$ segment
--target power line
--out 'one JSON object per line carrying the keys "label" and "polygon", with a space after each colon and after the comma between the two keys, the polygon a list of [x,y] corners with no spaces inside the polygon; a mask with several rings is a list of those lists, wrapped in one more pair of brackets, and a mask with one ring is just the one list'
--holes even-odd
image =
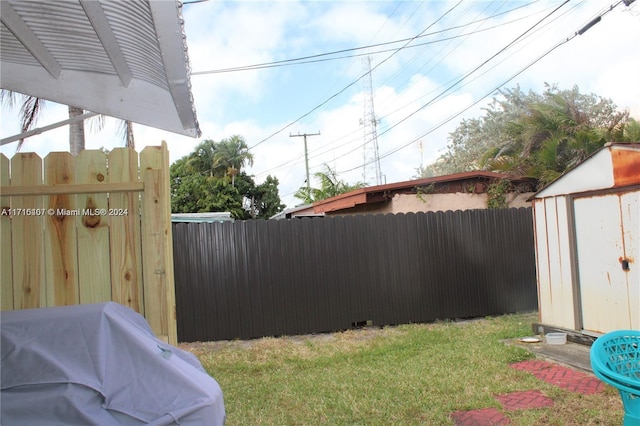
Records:
{"label": "power line", "polygon": [[[504,60],[480,74],[471,80],[468,81],[460,87],[464,87],[481,76],[493,69],[501,63],[505,61]],[[558,19],[558,16],[552,20],[541,26],[527,36],[528,37],[532,34],[536,32],[541,31],[550,24]],[[343,156],[348,155],[362,148],[365,144],[361,144],[356,147],[341,155]],[[405,107],[397,108],[397,109],[380,117],[381,120]],[[580,6],[581,2],[579,5],[573,6],[567,11],[561,14],[560,16],[564,15]],[[461,76],[456,76],[444,84],[449,84],[459,78]],[[329,148],[319,154],[321,155],[332,150],[334,148]],[[429,94],[418,97],[408,104],[416,101],[421,98],[425,97]],[[333,144],[337,142],[345,137],[349,136],[349,134],[342,137],[336,141],[330,143],[329,145]],[[524,18],[527,18],[539,13],[540,12],[536,12],[536,13],[528,15]],[[357,139],[353,139],[346,144],[356,141],[355,140]],[[431,93],[436,92],[436,88],[430,92]],[[437,98],[435,98],[431,100],[432,104]],[[356,130],[350,133],[350,135],[358,131]],[[516,21],[523,18],[521,18],[509,22]],[[383,132],[386,133],[387,129]],[[325,147],[329,147],[326,144]]]}
{"label": "power line", "polygon": [[[378,136],[381,136],[389,132],[396,127],[425,108],[433,103],[483,66],[521,39],[558,10],[569,2],[569,0],[565,0],[561,5],[555,8],[532,26],[510,42],[504,47],[490,57],[458,79],[441,92],[419,108],[403,118],[399,121],[383,130]],[[441,124],[436,129],[440,127],[466,110],[465,110]],[[360,167],[355,167],[342,172],[354,171]],[[413,141],[403,146],[403,148],[416,141],[414,139]],[[355,151],[361,147],[359,147],[348,152],[347,154]],[[391,155],[388,153],[378,158],[383,158],[389,155]],[[493,93],[494,89],[489,93]],[[371,163],[366,163],[366,165]]]}
{"label": "power line", "polygon": [[[344,139],[358,132],[358,130],[356,129],[323,146],[323,150],[319,152],[313,152],[313,156],[319,156],[335,150],[332,146]],[[267,170],[257,173],[257,175],[264,175],[290,164],[293,165],[299,163],[303,159],[300,157],[283,162],[283,163],[272,167]],[[494,28],[512,23],[524,19],[526,19],[541,12],[535,12],[537,13],[527,15],[523,17],[512,20],[499,25],[494,26],[489,28]],[[364,144],[359,144],[357,147],[352,149],[341,155],[343,157],[360,149],[361,149]],[[342,143],[341,148],[343,148],[347,145],[360,139],[356,137],[346,142]],[[521,7],[512,9],[499,13],[490,16],[493,17],[506,14]],[[472,23],[479,23],[485,21],[486,19],[471,20]],[[455,27],[449,27],[452,28],[461,28],[470,24],[469,23]],[[535,1],[526,4],[525,6],[535,3]],[[456,79],[454,77],[450,82]],[[319,166],[313,166],[314,168]],[[425,43],[420,44],[424,45]]]}
{"label": "power line", "polygon": [[[382,158],[389,156],[398,151],[408,146],[418,140],[431,133],[477,104],[516,77],[552,51],[559,47],[559,45],[552,48],[552,49],[539,57],[534,61],[529,64],[519,72],[515,74],[505,81],[500,85],[493,89],[473,104],[445,120],[427,132],[406,144],[384,154]],[[294,159],[272,168],[268,171],[260,173],[262,174],[267,173],[272,171],[287,164],[292,164],[301,161],[298,159]],[[562,43],[563,44],[580,33],[584,33],[586,25],[584,26],[572,36]],[[333,150],[326,145],[324,145],[324,149],[316,155],[321,155]],[[357,147],[341,155],[343,157],[361,148],[362,144]],[[618,3],[606,9],[602,14],[602,16],[610,11],[620,3]],[[346,135],[329,144],[333,145],[348,136],[350,135]],[[548,23],[536,30],[537,33],[545,26],[550,25]],[[348,172],[359,168],[361,166],[343,171]],[[350,141],[342,145],[348,144],[356,140],[355,138]],[[571,10],[575,9],[578,6],[572,6]],[[353,134],[357,132],[357,130],[350,133]],[[431,104],[435,99],[430,102]],[[566,11],[563,15],[566,15]],[[484,74],[489,71],[485,71]],[[477,76],[474,80],[478,78]]]}
{"label": "power line", "polygon": [[[430,55],[427,61],[414,72],[414,74],[419,72],[430,63],[452,43],[455,38],[460,37],[468,38],[472,33],[464,34],[457,33],[456,37],[450,37],[446,39],[442,39],[437,41],[446,41],[447,43],[443,46],[440,49],[435,55]],[[401,68],[383,82],[382,81],[382,86],[386,85],[402,74],[404,70],[410,68],[408,67],[422,57],[422,51],[414,54],[413,58],[402,66]],[[441,56],[441,59],[432,66],[429,71],[432,69],[445,59],[445,57],[455,51],[464,41],[460,41],[456,47],[455,47],[446,54]],[[411,77],[407,77],[403,82],[396,86],[398,90],[411,80]],[[480,16],[490,7],[493,2],[488,2],[487,6],[475,16]],[[471,4],[468,7],[467,11],[463,12],[463,16],[475,6]],[[476,30],[481,27],[479,25]]]}
{"label": "power line", "polygon": [[322,62],[366,56],[370,54],[377,54],[386,53],[400,49],[407,48],[418,47],[467,36],[501,27],[526,18],[527,17],[520,18],[498,25],[481,30],[465,33],[431,42],[420,43],[409,46],[375,51],[373,52],[319,59],[318,58],[386,46],[406,42],[410,42],[420,38],[431,36],[466,27],[476,23],[483,22],[528,6],[536,2],[534,1],[528,3],[514,8],[482,19],[471,21],[461,25],[450,27],[445,29],[418,35],[413,37],[352,48],[343,49],[329,52],[276,61],[240,66],[225,68],[202,71],[195,71],[191,72],[191,76],[225,73],[265,69],[285,66],[289,66]]}
{"label": "power line", "polygon": [[[450,121],[459,116],[491,95],[535,64],[561,46],[572,40],[576,37],[583,34],[596,24],[608,13],[625,0],[620,0],[619,2],[607,8],[597,16],[564,40],[560,41],[553,46],[510,77],[489,91],[479,99],[460,111],[444,120],[434,127],[405,144],[386,153],[380,156],[380,158],[385,158],[407,147],[435,131]],[[359,166],[340,172],[344,173],[356,170],[361,167]]]}
{"label": "power line", "polygon": [[420,107],[416,110],[382,132],[379,136],[381,136],[399,125],[425,108],[430,105],[436,100],[448,92],[472,74],[513,45],[519,40],[553,14],[569,2],[571,0],[565,0],[565,1],[517,37],[487,59],[460,78],[441,92],[428,102]]}
{"label": "power line", "polygon": [[[465,83],[459,87],[459,89],[466,86],[479,78],[495,68],[502,63],[519,51],[526,47],[526,45],[517,50],[517,51],[511,54],[506,58],[497,63],[491,67]],[[399,111],[409,105],[421,99],[426,97],[438,89],[433,89],[433,90],[424,95],[419,96],[408,103],[392,111],[385,114],[380,117],[381,120],[389,116],[394,113]],[[541,31],[546,27],[561,17],[574,10],[579,7],[582,3],[577,4],[579,5],[575,5],[560,15],[548,22],[544,25],[540,27],[535,31],[530,34]],[[444,83],[445,85],[451,83],[460,77],[459,75]],[[435,100],[434,98],[432,102]]]}
{"label": "power line", "polygon": [[[365,73],[336,93],[309,111],[283,127],[257,143],[248,149],[250,150],[270,139],[288,128],[302,119],[308,116],[341,94],[364,78],[367,74]],[[424,33],[430,28],[441,20],[459,5],[463,1],[461,0],[448,10],[435,21],[428,26],[420,33],[412,38],[382,61],[372,68],[372,72],[374,70],[386,62],[410,43]]]}

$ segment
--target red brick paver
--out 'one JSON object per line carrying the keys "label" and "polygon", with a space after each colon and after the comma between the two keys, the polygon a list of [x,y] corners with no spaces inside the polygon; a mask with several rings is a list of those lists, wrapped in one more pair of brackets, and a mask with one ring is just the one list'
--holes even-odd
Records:
{"label": "red brick paver", "polygon": [[456,426],[483,426],[506,425],[511,423],[509,419],[501,412],[494,408],[484,408],[486,409],[481,409],[466,411],[458,411],[451,414],[451,416]]}
{"label": "red brick paver", "polygon": [[[530,373],[541,380],[569,391],[588,395],[598,393],[604,390],[605,384],[594,376],[549,362],[538,360],[529,360],[511,364],[512,368]],[[494,396],[501,403],[504,410],[533,409],[553,406],[553,400],[547,397],[540,390],[528,390],[530,391],[516,392]],[[482,426],[511,424],[510,420],[501,411],[494,408],[486,408],[474,410],[453,412],[451,416],[456,426]]]}
{"label": "red brick paver", "polygon": [[539,379],[569,391],[588,395],[598,393],[605,389],[604,383],[594,376],[565,367],[544,361],[536,360],[530,360],[517,363],[510,365],[515,369],[529,372]]}
{"label": "red brick paver", "polygon": [[554,403],[552,399],[547,397],[539,390],[528,390],[530,391],[514,392],[495,396],[502,405],[505,410],[533,409],[553,406]]}

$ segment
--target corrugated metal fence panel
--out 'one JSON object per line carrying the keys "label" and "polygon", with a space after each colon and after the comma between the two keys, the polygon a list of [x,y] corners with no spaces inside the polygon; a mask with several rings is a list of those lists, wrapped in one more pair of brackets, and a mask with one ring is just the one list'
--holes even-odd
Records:
{"label": "corrugated metal fence panel", "polygon": [[322,332],[348,329],[355,323],[370,321],[375,325],[382,325],[432,321],[438,319],[474,317],[537,309],[537,298],[532,217],[531,209],[503,209],[388,215],[349,216],[273,221],[243,221],[232,223],[176,223],[173,230],[179,341],[216,340]]}

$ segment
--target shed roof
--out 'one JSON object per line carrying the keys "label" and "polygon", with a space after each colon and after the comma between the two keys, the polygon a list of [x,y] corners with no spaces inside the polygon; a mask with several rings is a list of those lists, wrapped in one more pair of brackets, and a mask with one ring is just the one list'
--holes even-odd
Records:
{"label": "shed roof", "polygon": [[0,86],[5,89],[189,136],[196,137],[200,135],[190,84],[190,72],[180,2],[157,0],[142,1],[88,0],[69,0],[59,1],[37,0],[26,1],[2,0],[0,14],[1,61]]}
{"label": "shed roof", "polygon": [[640,184],[640,143],[609,143],[599,150],[595,152],[576,167],[567,172],[538,192],[533,198],[542,198],[579,193],[583,192],[625,187],[632,185]]}

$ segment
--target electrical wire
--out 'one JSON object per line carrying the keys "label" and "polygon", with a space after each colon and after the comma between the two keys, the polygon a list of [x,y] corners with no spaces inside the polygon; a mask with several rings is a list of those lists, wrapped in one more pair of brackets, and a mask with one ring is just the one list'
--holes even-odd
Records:
{"label": "electrical wire", "polygon": [[[460,77],[452,84],[442,91],[437,95],[417,109],[394,124],[388,127],[377,135],[379,137],[389,132],[425,108],[431,105],[445,94],[457,86],[463,81],[500,54],[507,50],[510,47],[514,45],[525,36],[569,2],[569,0],[565,0],[562,4],[556,7],[550,12],[502,48],[497,52],[467,73]],[[362,144],[343,155],[349,154],[367,145],[371,141],[366,141]],[[358,169],[360,166],[341,172],[342,173]],[[408,146],[415,141],[413,141],[402,147]],[[365,166],[372,163],[370,162],[365,164]]]}
{"label": "electrical wire", "polygon": [[[560,41],[553,46],[510,77],[489,91],[477,100],[468,106],[444,120],[426,132],[413,139],[407,143],[400,146],[380,156],[379,158],[385,158],[407,147],[435,131],[450,121],[456,118],[491,95],[545,57],[560,47],[572,40],[576,37],[583,34],[597,23],[608,13],[624,1],[620,0],[619,2],[603,10],[599,15],[595,17],[577,31],[569,36],[565,39]],[[346,173],[358,169],[363,166],[358,166],[353,168],[341,171],[340,173]]]}
{"label": "electrical wire", "polygon": [[[429,34],[443,33],[452,29],[458,29],[466,27],[473,23],[481,23],[492,17],[501,16],[537,2],[537,0],[518,7],[510,9],[506,11],[494,14],[486,18],[474,20],[462,25],[451,27],[446,30],[434,32]],[[318,156],[325,154],[336,149],[331,146],[339,142],[343,139],[360,131],[357,129],[323,146],[324,149],[320,152],[316,152],[310,151],[309,157]],[[298,157],[280,164],[269,169],[256,174],[257,176],[266,174],[281,167],[291,164],[300,164],[305,159],[302,157]],[[481,30],[485,31],[507,25],[530,17],[540,12],[528,15],[497,25]],[[368,142],[365,142],[341,155],[344,156],[354,152],[362,148]],[[360,140],[360,135],[356,138],[353,138],[345,143],[344,142],[342,148],[347,144]],[[473,31],[475,32],[466,33],[456,36],[458,37],[466,36],[482,31]],[[457,37],[449,37],[438,41],[444,41],[456,38]],[[427,43],[421,43],[415,46],[430,44],[435,42],[429,42]],[[309,167],[312,168],[319,167],[319,165]],[[415,39],[416,37],[411,38]]]}
{"label": "electrical wire", "polygon": [[[411,80],[418,74],[427,75],[447,58],[460,48],[470,35],[467,35],[452,48],[445,53],[445,50],[453,43],[453,39],[449,40],[440,50],[433,55],[430,55],[427,61],[414,71],[410,76],[406,78],[400,83],[394,85],[394,91],[401,92],[404,87],[408,86]],[[398,77],[400,76],[402,71],[406,69],[411,64],[415,62],[419,58],[423,56],[419,52],[414,55],[411,61],[406,64],[398,71],[381,83],[382,87],[388,85]],[[382,105],[387,109],[400,100],[396,95],[393,100],[387,101],[390,97],[381,101]],[[491,2],[481,11],[476,16],[480,16],[492,6],[493,2]],[[481,22],[474,30],[480,29],[484,22]],[[432,63],[432,65],[423,73],[422,70]],[[499,10],[506,2],[506,0],[496,9]],[[529,18],[530,15],[516,20]],[[385,116],[377,117],[381,121]],[[504,23],[505,25],[514,22],[514,21]],[[435,61],[439,55],[440,59]],[[404,108],[406,105],[400,108]],[[423,97],[422,95],[419,99]]]}
{"label": "electrical wire", "polygon": [[[363,78],[368,75],[368,72],[362,75],[339,91],[309,111],[283,127],[260,141],[254,145],[248,148],[250,150],[265,142],[293,125],[304,118],[308,116],[338,96],[357,83]],[[410,39],[401,47],[396,50],[390,55],[370,70],[372,71],[380,66],[389,60],[410,43],[424,33],[430,28],[441,20],[463,2],[461,0],[453,6],[435,21],[425,28],[422,32]]]}
{"label": "electrical wire", "polygon": [[[489,91],[480,98],[468,106],[437,124],[437,125],[406,143],[383,154],[380,158],[386,158],[411,145],[440,128],[452,120],[458,117],[490,96],[548,55],[557,49],[570,41],[579,35],[583,34],[600,21],[604,16],[622,3],[622,0],[606,8],[597,16],[591,20],[577,31],[570,35],[553,46],[542,54],[537,57],[517,72]],[[360,169],[363,165],[362,165],[339,172],[335,171],[338,174],[346,173]],[[365,166],[374,162],[372,161],[364,165]],[[489,71],[487,69],[483,74]],[[474,80],[479,78],[475,76]]]}
{"label": "electrical wire", "polygon": [[[468,80],[462,85],[457,88],[459,89],[465,87],[471,83],[503,63],[512,56],[526,47],[525,45],[511,54],[501,61],[489,68],[472,79]],[[380,116],[380,121],[399,111],[417,101],[428,96],[437,90],[436,88],[428,93],[423,95],[392,111]],[[563,13],[540,27],[535,31],[530,34],[543,31],[546,27],[550,25],[558,19],[573,11],[582,5],[584,1],[576,5],[574,5]],[[451,83],[461,76],[457,76],[444,83],[446,85]],[[532,14],[527,17],[533,16]]]}
{"label": "electrical wire", "polygon": [[[468,22],[464,24],[428,33],[418,35],[414,37],[350,48],[295,58],[255,64],[225,68],[202,71],[192,71],[191,76],[225,73],[234,72],[266,69],[285,66],[297,65],[328,61],[363,56],[370,54],[378,54],[398,50],[398,48],[395,48],[360,54],[341,56],[333,58],[317,59],[322,57],[386,46],[406,42],[410,42],[417,39],[435,35],[462,28],[500,16],[528,6],[538,1],[536,0],[503,12],[478,20]],[[433,41],[424,43],[401,47],[400,49],[427,45],[435,43]],[[475,33],[465,33],[455,37],[443,39],[444,41],[470,35]],[[516,20],[501,24],[506,25],[525,18],[521,18]],[[487,29],[483,31],[500,27],[499,25]]]}
{"label": "electrical wire", "polygon": [[457,80],[437,95],[431,100],[416,110],[382,132],[379,136],[383,135],[399,125],[425,108],[433,103],[433,102],[447,93],[468,77],[492,60],[512,46],[519,40],[553,14],[569,2],[571,0],[565,0],[565,1],[536,23],[487,59]]}
{"label": "electrical wire", "polygon": [[[322,155],[335,150],[333,145],[354,134],[359,132],[358,128],[323,146],[323,150],[320,152],[309,151],[309,158]],[[297,157],[297,158],[289,160],[277,166],[275,166],[267,170],[257,173],[256,176],[264,175],[278,168],[291,164],[300,164],[305,159],[302,157]],[[537,12],[532,14],[506,22],[500,25],[494,25],[491,29],[510,24],[530,17],[541,12]],[[344,156],[350,154],[360,149],[369,142],[365,142],[339,156]],[[360,136],[347,141],[342,144],[341,148],[356,141],[361,140]],[[502,15],[516,9],[510,9],[512,10],[491,15],[492,16]],[[480,23],[486,21],[486,19],[479,19],[471,21],[472,22]],[[320,167],[320,165],[316,165],[314,166],[310,166],[310,169]],[[461,28],[469,24],[465,24],[453,28]],[[443,40],[448,40],[456,37],[451,37]],[[535,1],[527,4],[528,5],[535,3]],[[422,43],[419,45],[423,45],[426,43]]]}

